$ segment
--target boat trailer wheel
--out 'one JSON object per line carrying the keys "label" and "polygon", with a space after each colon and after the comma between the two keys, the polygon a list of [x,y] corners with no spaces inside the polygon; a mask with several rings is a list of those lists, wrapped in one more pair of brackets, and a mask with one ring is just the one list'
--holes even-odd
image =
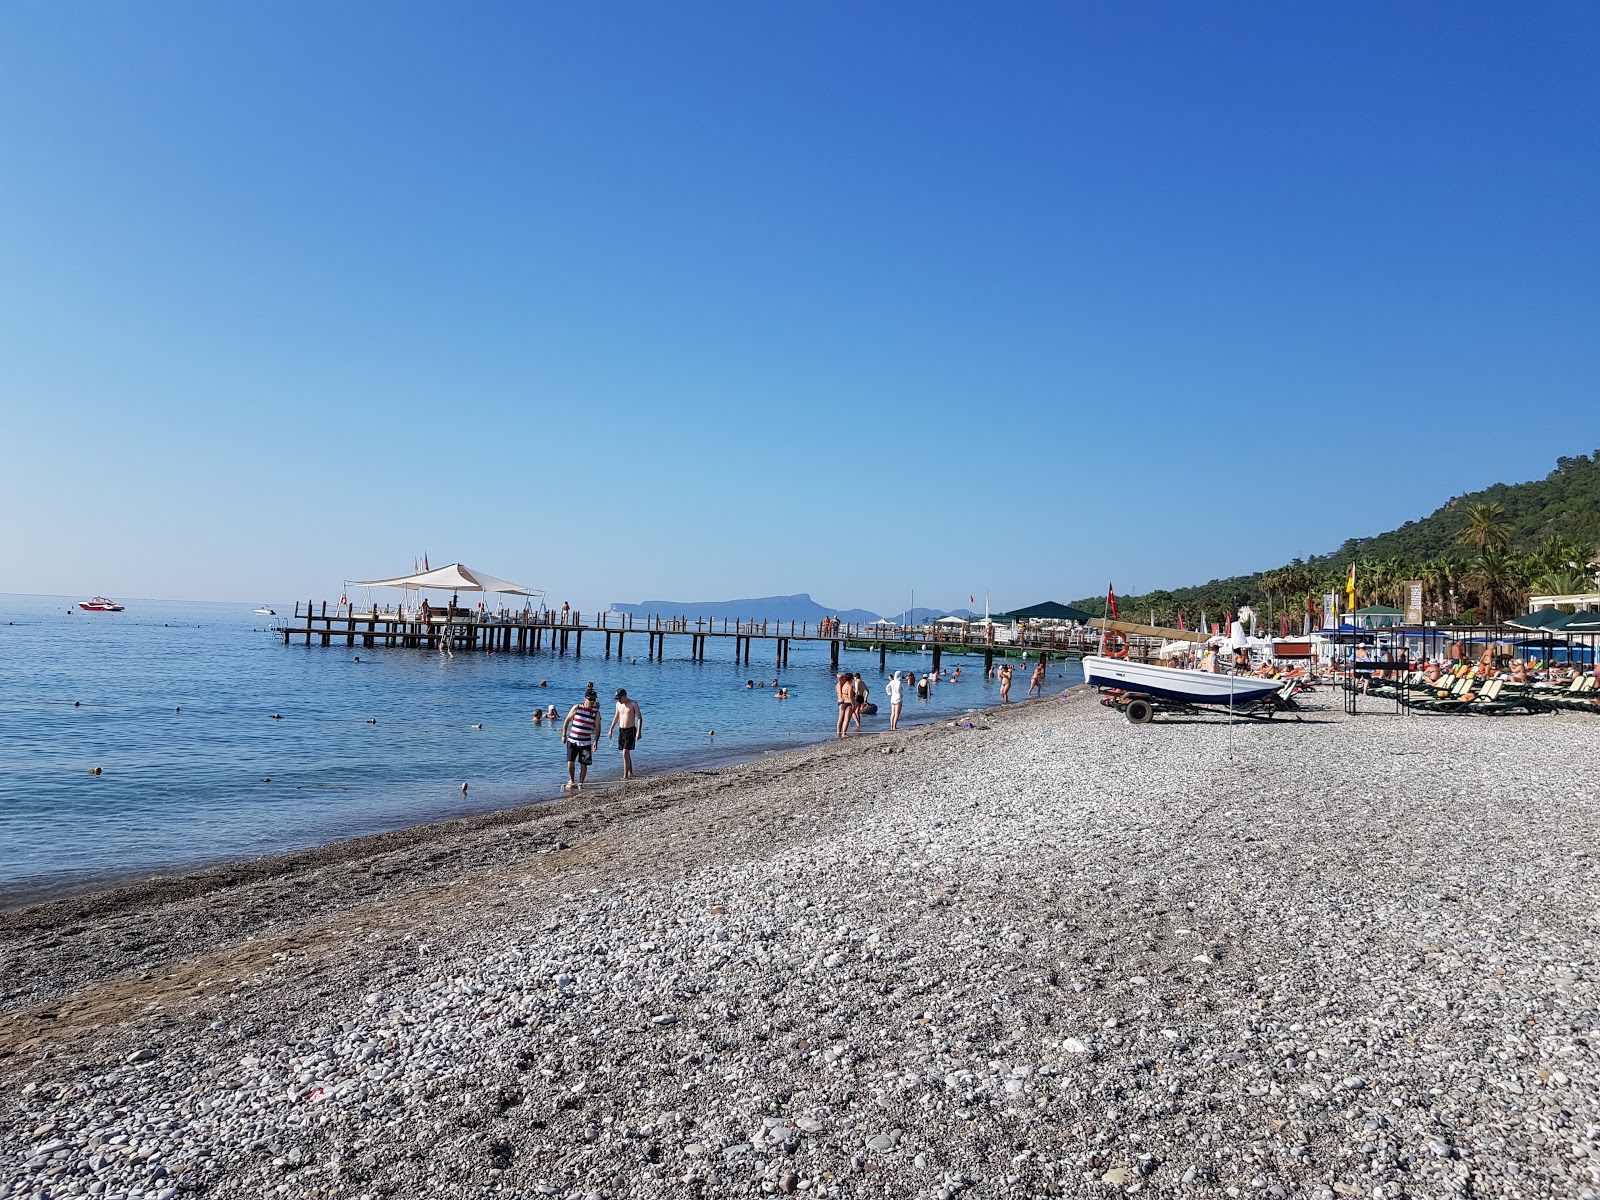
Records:
{"label": "boat trailer wheel", "polygon": [[1154,719],[1154,707],[1148,699],[1133,699],[1128,702],[1125,708],[1125,713],[1129,722],[1138,725],[1149,723]]}

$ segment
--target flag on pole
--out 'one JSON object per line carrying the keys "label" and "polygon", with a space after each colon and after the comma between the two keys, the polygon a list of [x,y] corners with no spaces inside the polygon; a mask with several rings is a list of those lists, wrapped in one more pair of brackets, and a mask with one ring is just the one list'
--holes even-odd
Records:
{"label": "flag on pole", "polygon": [[423,560],[423,569],[426,573],[430,568],[428,562],[428,558],[425,552]]}
{"label": "flag on pole", "polygon": [[1347,601],[1347,611],[1351,612],[1355,610],[1356,575],[1356,565],[1353,559],[1350,568],[1346,587]]}
{"label": "flag on pole", "polygon": [[1177,613],[1177,628],[1181,631],[1185,631],[1185,618],[1184,611],[1180,609]]}
{"label": "flag on pole", "polygon": [[1107,603],[1110,619],[1114,620],[1118,619],[1118,615],[1116,601],[1112,584],[1108,582],[1108,592]]}
{"label": "flag on pole", "polygon": [[969,604],[975,603],[975,595],[969,593]]}

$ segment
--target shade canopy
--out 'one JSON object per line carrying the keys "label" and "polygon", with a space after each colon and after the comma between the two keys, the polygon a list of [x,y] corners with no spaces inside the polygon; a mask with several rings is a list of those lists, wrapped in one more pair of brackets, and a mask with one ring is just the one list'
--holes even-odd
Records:
{"label": "shade canopy", "polygon": [[452,563],[435,569],[400,577],[375,580],[353,581],[357,586],[376,587],[394,587],[413,590],[426,589],[457,592],[462,591],[473,591],[532,597],[542,596],[543,592],[518,585],[474,569],[470,569],[459,563]]}
{"label": "shade canopy", "polygon": [[1519,629],[1552,632],[1562,631],[1572,622],[1575,616],[1584,615],[1566,613],[1554,608],[1539,609],[1524,615],[1508,619],[1506,623]]}
{"label": "shade canopy", "polygon": [[966,625],[970,623],[967,619],[951,615],[947,615],[936,619],[933,624],[942,625]]}
{"label": "shade canopy", "polygon": [[1081,622],[1087,622],[1093,619],[1093,614],[1072,606],[1050,601],[1046,601],[1027,607],[996,615],[1001,619],[1063,620]]}
{"label": "shade canopy", "polygon": [[1362,616],[1404,616],[1403,610],[1383,605],[1376,604],[1353,610],[1349,615]]}

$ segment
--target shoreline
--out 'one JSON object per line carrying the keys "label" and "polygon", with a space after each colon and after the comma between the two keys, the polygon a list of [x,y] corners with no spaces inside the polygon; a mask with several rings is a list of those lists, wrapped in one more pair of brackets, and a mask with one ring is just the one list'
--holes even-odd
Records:
{"label": "shoreline", "polygon": [[122,1196],[169,1186],[219,1196],[416,1196],[448,1177],[454,1194],[643,1197],[775,1194],[1000,1197],[1129,1192],[1336,1197],[1459,1194],[1578,1196],[1600,1185],[1600,967],[1595,950],[1599,749],[1586,713],[1482,721],[1346,715],[1318,696],[1304,723],[1171,720],[1133,727],[1083,689],[1061,701],[1013,705],[959,720],[630,784],[609,793],[385,835],[209,892],[196,880],[102,894],[74,917],[66,904],[0,915],[0,945],[14,990],[0,1008],[0,1184]]}
{"label": "shoreline", "polygon": [[[338,836],[324,842],[253,855],[226,856],[208,860],[88,874],[54,882],[36,875],[0,885],[0,929],[6,913],[93,897],[105,892],[118,892],[168,880],[186,880],[196,876],[248,872],[257,864],[283,862],[321,853],[336,847],[446,827],[578,797],[562,790],[558,781],[545,790],[530,787],[510,802],[451,817],[440,817],[388,829]],[[809,740],[775,741],[719,752],[713,748],[696,754],[684,751],[655,774],[635,774],[635,785],[726,767],[735,766],[835,742],[831,733],[824,732]],[[978,708],[908,720],[903,715],[900,729],[907,731],[935,726],[991,710]],[[580,796],[598,796],[626,782],[618,777],[591,780]],[[1050,695],[996,707],[996,711],[1045,700],[1058,700],[1084,685],[1080,683]],[[885,727],[866,729],[848,739],[874,738],[892,732]],[[614,760],[618,753],[613,746],[607,752]]]}
{"label": "shoreline", "polygon": [[[307,891],[315,888],[321,916],[435,886],[438,880],[464,868],[481,870],[526,852],[542,852],[606,831],[641,815],[658,813],[706,788],[723,789],[758,782],[765,772],[784,772],[861,752],[882,753],[879,744],[934,736],[974,716],[984,721],[1064,698],[1060,694],[908,724],[891,740],[887,728],[860,735],[738,754],[727,761],[588,785],[581,793],[554,792],[547,798],[378,833],[334,840],[317,846],[175,870],[140,872],[103,886],[93,885],[30,902],[0,905],[0,956],[18,944],[38,951],[54,948],[39,943],[60,926],[82,933],[82,922],[118,923],[101,938],[102,953],[75,966],[72,955],[42,957],[53,966],[35,974],[55,977],[54,987],[15,987],[0,994],[0,1020],[20,1006],[48,999],[71,987],[141,968],[153,948],[141,932],[120,955],[111,936],[125,924],[141,930],[159,917],[174,922],[170,932],[174,954],[191,955],[240,938],[258,936],[300,917]],[[215,913],[234,892],[251,896],[265,892],[266,898],[249,903],[246,915]],[[1078,684],[1065,695],[1089,690]]]}

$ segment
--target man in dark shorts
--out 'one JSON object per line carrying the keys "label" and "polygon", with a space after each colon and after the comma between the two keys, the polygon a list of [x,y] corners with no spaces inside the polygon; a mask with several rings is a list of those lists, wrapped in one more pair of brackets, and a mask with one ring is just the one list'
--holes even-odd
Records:
{"label": "man in dark shorts", "polygon": [[[599,705],[597,695],[591,690],[586,693],[582,702],[571,709],[562,726],[562,734],[566,749],[568,780],[562,790],[575,790],[585,782],[588,768],[592,764],[593,750],[598,737]],[[575,764],[577,769],[577,775],[574,781]]]}
{"label": "man in dark shorts", "polygon": [[618,689],[615,695],[616,705],[612,721],[608,730],[608,738],[615,732],[623,764],[623,780],[631,779],[633,775],[631,753],[642,735],[642,715],[638,704],[629,697],[625,689]]}

